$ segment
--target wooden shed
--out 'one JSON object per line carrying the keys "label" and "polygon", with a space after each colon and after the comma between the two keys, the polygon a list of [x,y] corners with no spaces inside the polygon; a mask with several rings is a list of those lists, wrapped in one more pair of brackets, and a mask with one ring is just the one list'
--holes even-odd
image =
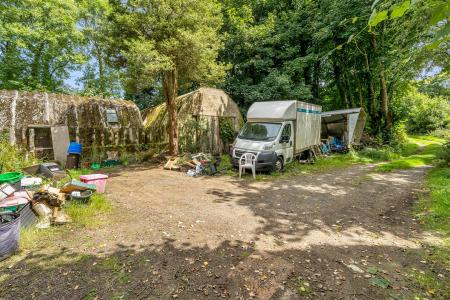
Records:
{"label": "wooden shed", "polygon": [[[226,143],[231,141],[223,141],[221,131],[223,132],[224,126],[231,127],[236,134],[241,128],[243,121],[242,116],[236,103],[223,90],[204,87],[187,94],[177,97],[177,116],[179,135],[179,143],[181,151],[192,152],[198,151],[214,153],[221,153],[227,150]],[[147,143],[152,144],[163,144],[168,142],[168,133],[167,129],[168,119],[166,104],[164,103],[143,112],[144,126]]]}

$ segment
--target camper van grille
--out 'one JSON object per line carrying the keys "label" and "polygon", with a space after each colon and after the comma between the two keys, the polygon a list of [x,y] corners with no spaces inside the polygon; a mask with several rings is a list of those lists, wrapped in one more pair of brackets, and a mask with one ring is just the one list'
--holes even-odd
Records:
{"label": "camper van grille", "polygon": [[258,153],[253,151],[248,151],[235,149],[234,151],[235,157],[240,157],[245,153],[251,153],[255,155],[259,154]]}

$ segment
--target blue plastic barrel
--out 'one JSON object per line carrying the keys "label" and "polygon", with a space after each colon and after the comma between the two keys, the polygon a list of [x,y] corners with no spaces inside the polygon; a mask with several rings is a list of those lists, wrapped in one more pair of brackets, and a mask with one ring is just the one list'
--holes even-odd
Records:
{"label": "blue plastic barrel", "polygon": [[82,145],[79,143],[74,142],[70,142],[68,149],[68,154],[77,154],[81,155],[82,151]]}

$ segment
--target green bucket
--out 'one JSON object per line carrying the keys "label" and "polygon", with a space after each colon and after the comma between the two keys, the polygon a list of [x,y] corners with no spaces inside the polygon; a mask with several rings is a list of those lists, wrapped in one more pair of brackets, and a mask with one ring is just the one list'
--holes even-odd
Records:
{"label": "green bucket", "polygon": [[21,180],[23,177],[22,173],[16,172],[10,172],[8,173],[0,174],[0,184],[7,183],[15,183]]}

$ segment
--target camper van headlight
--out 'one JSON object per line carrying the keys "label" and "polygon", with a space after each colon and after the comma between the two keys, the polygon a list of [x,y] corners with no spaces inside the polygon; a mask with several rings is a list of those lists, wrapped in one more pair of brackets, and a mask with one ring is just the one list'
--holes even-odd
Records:
{"label": "camper van headlight", "polygon": [[266,144],[268,145],[263,146],[263,150],[267,150],[265,151],[270,150],[273,148],[274,144],[272,143],[270,144]]}

